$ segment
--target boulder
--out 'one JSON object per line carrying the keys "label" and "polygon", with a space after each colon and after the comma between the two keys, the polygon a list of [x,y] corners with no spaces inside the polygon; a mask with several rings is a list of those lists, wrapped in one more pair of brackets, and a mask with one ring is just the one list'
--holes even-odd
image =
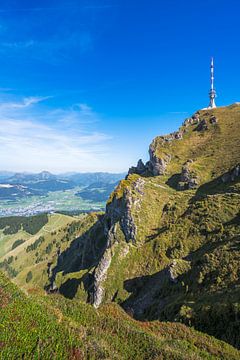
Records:
{"label": "boulder", "polygon": [[199,123],[195,129],[195,131],[204,131],[208,130],[208,128],[207,121],[204,119],[202,119]]}
{"label": "boulder", "polygon": [[194,161],[190,159],[183,165],[179,183],[178,184],[178,190],[183,190],[196,189],[198,186],[198,180],[196,175],[190,170],[189,165]]}
{"label": "boulder", "polygon": [[213,115],[210,119],[210,123],[213,124],[217,124],[218,121],[216,117],[214,116]]}
{"label": "boulder", "polygon": [[221,179],[223,183],[234,182],[240,175],[240,164],[237,165],[232,169],[226,173],[221,177]]}

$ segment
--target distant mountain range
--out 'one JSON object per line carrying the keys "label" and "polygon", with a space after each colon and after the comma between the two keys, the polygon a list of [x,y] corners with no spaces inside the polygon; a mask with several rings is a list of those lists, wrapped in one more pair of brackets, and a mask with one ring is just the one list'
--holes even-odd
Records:
{"label": "distant mountain range", "polygon": [[[88,188],[81,194],[79,191],[78,195],[89,200],[98,198],[101,201],[105,201],[118,182],[126,174],[106,173],[102,172],[94,173],[76,173],[55,175],[47,171],[43,171],[37,174],[23,173],[14,173],[3,171],[0,174],[0,199],[5,200],[15,200],[23,197],[37,195],[46,195],[48,192],[61,191],[72,189],[78,186],[83,187],[88,187],[94,184],[94,188]],[[88,196],[89,193],[90,199]]]}
{"label": "distant mountain range", "polygon": [[4,171],[0,171],[0,181],[2,181],[14,175],[14,173],[12,172]]}
{"label": "distant mountain range", "polygon": [[41,193],[40,192],[22,185],[1,184],[0,184],[0,200],[15,200],[19,198],[36,195],[41,195]]}

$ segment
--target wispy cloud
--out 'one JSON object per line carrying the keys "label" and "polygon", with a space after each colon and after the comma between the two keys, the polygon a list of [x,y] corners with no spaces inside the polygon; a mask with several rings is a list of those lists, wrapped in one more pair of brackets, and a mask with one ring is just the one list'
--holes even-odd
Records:
{"label": "wispy cloud", "polygon": [[49,96],[47,97],[26,97],[21,101],[23,102],[10,102],[0,103],[0,110],[7,109],[15,109],[26,108],[34,104],[36,104],[50,98]]}
{"label": "wispy cloud", "polygon": [[47,63],[58,63],[65,60],[69,60],[72,56],[73,49],[81,54],[83,54],[92,49],[93,43],[93,38],[90,32],[86,30],[78,31],[69,34],[60,34],[44,40],[25,39],[24,41],[0,41],[0,53],[7,57],[25,57],[46,62]]}
{"label": "wispy cloud", "polygon": [[38,171],[45,169],[57,172],[74,170],[79,171],[87,171],[104,170],[104,164],[108,155],[108,149],[107,142],[111,137],[108,135],[86,126],[86,122],[100,121],[98,116],[87,104],[78,104],[68,109],[61,109],[42,111],[38,115],[31,113],[32,106],[37,103],[43,101],[44,97],[29,97],[18,103],[14,102],[9,106],[10,103],[4,104],[0,107],[0,161],[2,168],[18,171]]}

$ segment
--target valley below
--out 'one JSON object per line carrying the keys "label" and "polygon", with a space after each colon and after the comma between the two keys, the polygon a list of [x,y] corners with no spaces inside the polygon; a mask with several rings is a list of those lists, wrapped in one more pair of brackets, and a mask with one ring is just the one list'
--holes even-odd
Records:
{"label": "valley below", "polygon": [[108,359],[127,360],[217,359],[231,360],[240,358],[240,203],[240,105],[234,104],[230,106],[211,110],[201,110],[184,120],[183,124],[176,132],[155,138],[149,146],[149,160],[144,164],[141,160],[125,174],[82,174],[57,177],[47,172],[33,175],[18,174],[2,181],[0,195],[2,209],[12,208],[11,216],[0,216],[0,331],[0,359]]}
{"label": "valley below", "polygon": [[123,174],[93,173],[87,173],[68,175],[54,175],[46,171],[36,174],[14,174],[10,177],[2,178],[0,173],[0,216],[30,216],[45,213],[50,213],[62,211],[64,212],[77,213],[93,211],[100,211],[104,210],[106,202],[110,194],[117,185],[118,181],[125,175]]}
{"label": "valley below", "polygon": [[73,189],[50,192],[45,195],[27,196],[23,198],[19,198],[12,200],[1,200],[0,209],[0,216],[28,216],[35,215],[46,212],[47,213],[62,211],[72,212],[99,211],[105,209],[105,201],[94,202],[90,199],[83,199],[79,196],[75,196],[78,192],[83,190],[85,188],[78,187],[73,188]]}

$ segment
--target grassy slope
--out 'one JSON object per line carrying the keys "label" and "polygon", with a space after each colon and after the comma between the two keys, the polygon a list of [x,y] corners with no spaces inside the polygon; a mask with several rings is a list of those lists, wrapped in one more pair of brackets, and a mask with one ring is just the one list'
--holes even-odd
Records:
{"label": "grassy slope", "polygon": [[0,258],[7,254],[8,253],[12,250],[12,246],[15,241],[21,239],[25,241],[29,239],[32,236],[23,230],[20,230],[15,234],[6,235],[3,233],[4,229],[2,230],[0,230]]}
{"label": "grassy slope", "polygon": [[[123,241],[116,245],[115,254],[105,282],[105,302],[114,299],[122,304],[136,316],[143,319],[178,319],[188,324],[193,324],[201,329],[240,346],[239,333],[239,321],[240,275],[239,271],[240,263],[239,243],[240,223],[239,217],[240,209],[240,182],[223,185],[212,181],[240,162],[240,105],[208,111],[200,111],[200,117],[209,120],[211,113],[218,117],[218,125],[210,125],[208,132],[195,132],[196,125],[189,126],[182,140],[176,140],[170,143],[163,143],[161,138],[156,138],[153,143],[159,157],[165,153],[171,154],[172,160],[164,177],[145,178],[144,197],[138,196],[141,202],[141,208],[132,212],[137,229],[137,245],[128,245]],[[200,189],[189,191],[178,191],[167,185],[171,177],[180,172],[185,161],[190,158],[194,160],[192,167],[200,180]],[[131,188],[136,178],[135,174],[123,182],[113,196],[122,197],[125,188]],[[173,282],[169,278],[169,267],[174,262],[175,279]],[[118,238],[123,239],[119,230]],[[138,310],[142,305],[142,311]]]}
{"label": "grassy slope", "polygon": [[[60,214],[53,214],[48,216],[48,223],[39,230],[35,235],[31,235],[21,230],[15,234],[11,235],[5,235],[0,242],[3,248],[7,242],[10,249],[9,252],[0,258],[0,263],[11,258],[13,259],[10,265],[17,273],[17,276],[13,278],[15,282],[22,287],[27,288],[34,286],[44,287],[48,279],[47,272],[47,264],[53,262],[57,255],[57,251],[59,248],[61,253],[68,247],[71,240],[81,233],[80,224],[84,221],[85,215],[82,215],[78,217],[73,217]],[[34,249],[27,252],[27,248],[36,242],[41,236],[44,240]],[[16,239],[23,239],[26,241],[13,250],[11,250],[12,245]],[[26,283],[26,276],[29,271],[32,271],[33,277],[29,283]]]}
{"label": "grassy slope", "polygon": [[43,297],[36,293],[27,297],[11,283],[0,273],[0,349],[0,359],[94,359],[189,359],[239,359],[239,351],[220,341],[190,329],[181,324],[161,323],[157,322],[149,323],[141,323],[132,319],[127,315],[115,304],[104,306],[98,311],[94,310],[91,306],[80,302],[70,301],[58,295]]}
{"label": "grassy slope", "polygon": [[[230,168],[239,163],[240,145],[239,133],[240,133],[240,105],[232,105],[227,107],[218,108],[211,110],[200,110],[200,119],[205,119],[208,123],[209,128],[206,132],[195,131],[197,125],[191,125],[187,127],[183,126],[180,130],[186,130],[181,141],[162,142],[160,136],[154,139],[153,144],[156,150],[156,154],[160,157],[165,153],[169,154],[173,157],[168,168],[168,176],[181,172],[181,168],[184,162],[191,158],[194,161],[193,168],[199,176],[202,183],[210,180],[222,174]],[[215,125],[209,123],[210,116],[216,116],[218,121]]]}
{"label": "grassy slope", "polygon": [[[159,158],[164,153],[170,153],[172,157],[165,176],[143,178],[145,182],[143,197],[133,190],[135,198],[140,200],[141,207],[132,211],[132,215],[137,226],[137,244],[127,244],[118,225],[117,232],[118,241],[114,246],[114,256],[104,284],[105,295],[104,299],[106,303],[112,300],[121,303],[137,317],[143,319],[179,320],[215,335],[239,347],[239,293],[240,275],[238,270],[240,265],[239,244],[240,223],[239,219],[240,207],[240,182],[224,185],[218,185],[212,181],[239,162],[240,144],[240,105],[208,111],[201,111],[201,117],[207,119],[213,114],[219,119],[217,125],[210,125],[206,132],[195,132],[196,125],[189,126],[182,140],[176,140],[170,143],[163,143],[161,138],[156,138],[153,143]],[[89,215],[70,236],[65,224],[61,224],[57,237],[62,252],[66,254],[63,263],[57,270],[57,284],[65,296],[87,300],[87,296],[84,281],[86,275],[90,276],[94,267],[94,263],[79,270],[80,255],[82,251],[77,239],[73,247],[75,238],[88,233],[87,240],[96,238],[96,243],[102,242],[102,237],[95,225],[99,220],[98,215]],[[18,249],[19,257],[13,264],[20,272],[16,279],[17,283],[29,289],[36,285],[43,286],[47,280],[46,268],[49,261],[57,266],[56,247],[54,243],[51,254],[45,254],[46,245],[53,242],[56,236],[49,233],[39,250],[42,255],[40,263],[36,264],[35,252],[26,254]],[[191,166],[200,180],[200,189],[187,191],[176,191],[169,180],[180,171],[185,161],[190,158],[194,160]],[[111,196],[109,202],[115,197],[121,199],[125,190],[133,187],[138,175],[131,175]],[[169,277],[169,267],[174,263],[173,272],[176,279],[172,282]],[[30,269],[34,278],[26,285],[26,275]],[[98,249],[95,243],[94,248]]]}

